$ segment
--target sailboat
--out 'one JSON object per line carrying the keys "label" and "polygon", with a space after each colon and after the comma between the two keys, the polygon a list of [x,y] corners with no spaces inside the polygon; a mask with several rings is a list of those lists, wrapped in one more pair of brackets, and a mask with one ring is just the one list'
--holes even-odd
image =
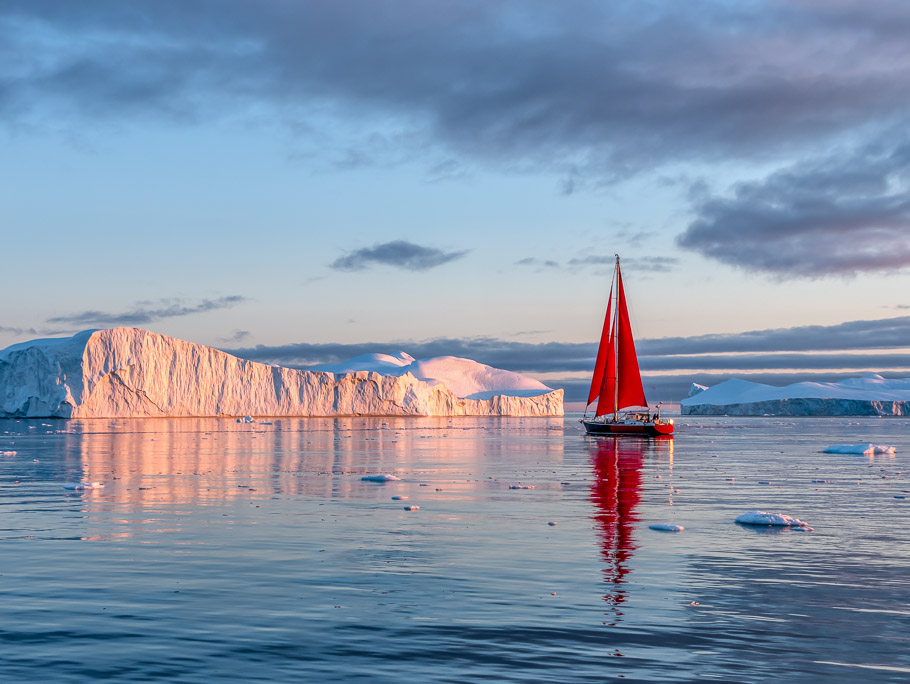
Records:
{"label": "sailboat", "polygon": [[[615,270],[602,333],[587,403],[587,407],[596,401],[595,417],[589,419],[586,411],[581,421],[588,435],[626,435],[651,436],[672,435],[674,428],[672,419],[664,420],[660,414],[660,403],[654,415],[650,412],[643,388],[625,297],[620,268],[620,256],[616,255]],[[615,315],[611,315],[611,307],[615,309]],[[613,307],[614,291],[616,295]]]}

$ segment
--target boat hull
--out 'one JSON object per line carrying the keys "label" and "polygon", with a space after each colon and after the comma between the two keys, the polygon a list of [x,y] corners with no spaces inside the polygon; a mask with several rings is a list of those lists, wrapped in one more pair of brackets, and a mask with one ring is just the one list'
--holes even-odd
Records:
{"label": "boat hull", "polygon": [[672,435],[674,428],[673,424],[662,422],[658,423],[650,422],[645,423],[639,422],[626,422],[622,421],[608,422],[593,420],[581,420],[588,435],[599,435],[622,436],[620,435],[651,437]]}

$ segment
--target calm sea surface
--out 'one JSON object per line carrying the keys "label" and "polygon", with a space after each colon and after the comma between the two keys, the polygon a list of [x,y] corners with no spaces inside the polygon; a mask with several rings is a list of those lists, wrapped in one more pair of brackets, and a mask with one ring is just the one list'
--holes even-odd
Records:
{"label": "calm sea surface", "polygon": [[[586,438],[573,415],[562,419],[275,419],[269,424],[204,419],[101,421],[0,420],[0,682],[160,681],[165,682],[604,682],[910,682],[910,419],[679,418],[675,440]],[[814,532],[772,531],[735,525],[734,517],[754,509],[785,513],[809,522]],[[894,445],[897,455],[870,457],[820,454],[827,445],[862,442]],[[360,479],[380,472],[399,476],[399,482],[371,483]],[[651,531],[654,522],[685,525],[681,534]],[[64,484],[103,481],[104,489],[70,491]]]}

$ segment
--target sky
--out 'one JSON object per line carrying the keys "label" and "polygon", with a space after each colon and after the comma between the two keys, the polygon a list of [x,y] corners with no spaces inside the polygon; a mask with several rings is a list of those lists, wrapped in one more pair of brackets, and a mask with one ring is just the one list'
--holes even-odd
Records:
{"label": "sky", "polygon": [[649,400],[679,400],[693,381],[711,385],[735,375],[773,384],[867,374],[910,376],[910,41],[910,5],[900,0],[758,0],[726,1],[360,0],[332,1],[248,0],[9,0],[0,7],[0,230],[3,249],[0,345],[118,325],[134,326],[227,350],[247,358],[297,367],[334,362],[365,352],[405,351],[418,358],[452,354],[535,376],[576,400],[584,395],[606,306],[614,253],[621,254],[626,292]]}

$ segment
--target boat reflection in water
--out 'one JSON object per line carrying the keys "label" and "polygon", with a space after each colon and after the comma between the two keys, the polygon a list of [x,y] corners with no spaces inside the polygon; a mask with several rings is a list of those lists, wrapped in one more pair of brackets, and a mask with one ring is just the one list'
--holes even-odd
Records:
{"label": "boat reflection in water", "polygon": [[589,438],[588,445],[594,476],[590,497],[594,507],[592,515],[600,538],[601,550],[605,561],[604,576],[608,589],[603,599],[611,608],[607,614],[613,618],[611,625],[622,620],[622,604],[627,600],[626,577],[630,570],[630,563],[636,549],[635,528],[639,520],[635,509],[640,501],[642,467],[647,456],[668,460],[672,469],[673,437],[650,439],[631,439],[613,436]]}

